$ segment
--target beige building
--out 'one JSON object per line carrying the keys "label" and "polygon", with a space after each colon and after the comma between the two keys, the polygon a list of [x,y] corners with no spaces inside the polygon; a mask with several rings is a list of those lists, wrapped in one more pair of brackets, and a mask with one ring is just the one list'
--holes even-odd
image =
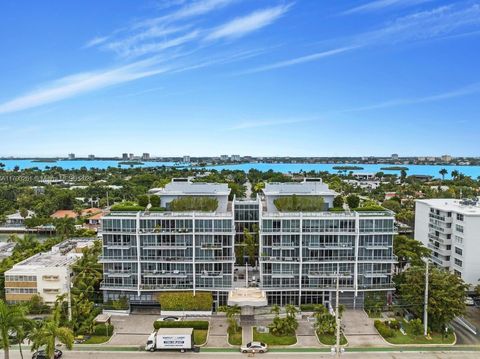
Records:
{"label": "beige building", "polygon": [[11,269],[5,272],[5,298],[7,302],[12,303],[24,302],[30,300],[33,296],[37,294],[42,297],[46,304],[53,304],[58,296],[69,292],[72,273],[71,266],[82,254],[82,249],[93,245],[94,240],[90,238],[76,238],[67,240],[53,247],[50,252],[44,253],[39,253],[18,263]]}

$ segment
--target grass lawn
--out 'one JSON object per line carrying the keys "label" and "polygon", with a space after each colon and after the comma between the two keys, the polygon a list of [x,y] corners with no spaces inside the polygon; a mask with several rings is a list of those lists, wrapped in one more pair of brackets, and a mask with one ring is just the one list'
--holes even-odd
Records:
{"label": "grass lawn", "polygon": [[110,338],[110,336],[92,336],[88,339],[86,340],[81,344],[101,344],[107,342]]}
{"label": "grass lawn", "polygon": [[292,345],[296,343],[297,342],[296,335],[280,336],[275,336],[269,333],[260,333],[255,329],[257,328],[253,328],[253,341],[258,341],[263,342],[270,346],[283,345]]}
{"label": "grass lawn", "polygon": [[431,339],[428,339],[423,336],[423,334],[419,335],[414,335],[411,331],[409,324],[402,320],[401,322],[403,327],[405,330],[407,335],[403,335],[399,330],[395,331],[395,337],[385,338],[386,341],[393,344],[446,344],[450,344],[454,343],[455,338],[454,334],[450,334],[445,338],[439,333],[433,332],[431,335]]}
{"label": "grass lawn", "polygon": [[232,333],[229,332],[228,335],[228,341],[230,345],[235,345],[240,346],[242,343],[242,329],[241,326],[237,333],[232,334]]}
{"label": "grass lawn", "polygon": [[208,330],[199,329],[195,329],[194,332],[194,344],[197,345],[202,345],[206,343]]}
{"label": "grass lawn", "polygon": [[[320,342],[325,345],[335,345],[336,343],[336,335],[326,334],[319,335],[317,332],[317,336]],[[346,345],[347,343],[347,341],[344,335],[342,334],[341,333],[340,344],[342,345]]]}

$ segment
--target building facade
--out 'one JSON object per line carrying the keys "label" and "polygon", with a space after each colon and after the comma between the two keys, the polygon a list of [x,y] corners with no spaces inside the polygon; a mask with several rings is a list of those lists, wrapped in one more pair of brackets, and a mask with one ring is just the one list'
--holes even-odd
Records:
{"label": "building facade", "polygon": [[415,239],[420,241],[426,246],[432,250],[431,260],[436,265],[457,274],[463,278],[465,282],[473,286],[477,284],[480,277],[480,244],[479,240],[480,230],[480,207],[477,201],[449,199],[416,200],[415,221]]}
{"label": "building facade", "polygon": [[[248,286],[247,281],[236,281],[236,266],[245,266],[248,257],[242,249],[245,230],[258,240],[257,264],[252,269],[258,276],[257,286],[267,294],[269,304],[331,303],[338,276],[342,295],[342,302],[362,306],[365,291],[393,291],[392,276],[395,259],[393,253],[394,217],[392,212],[330,212],[335,194],[320,180],[298,183],[266,184],[263,198],[228,200],[229,189],[223,184],[204,184],[174,180],[162,190],[151,190],[152,194],[159,194],[164,207],[168,208],[168,202],[183,196],[210,196],[218,199],[218,209],[214,212],[113,212],[102,218],[104,280],[101,286],[106,300],[127,296],[132,304],[157,304],[158,294],[164,291],[184,290],[212,292],[216,305],[225,305],[228,292],[240,285]],[[280,212],[275,206],[275,198],[294,195],[303,196],[321,196],[325,207],[320,212]]]}

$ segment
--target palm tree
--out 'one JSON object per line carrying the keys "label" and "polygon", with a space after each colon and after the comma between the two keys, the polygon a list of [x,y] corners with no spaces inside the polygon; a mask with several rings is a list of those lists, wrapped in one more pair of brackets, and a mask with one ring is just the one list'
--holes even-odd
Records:
{"label": "palm tree", "polygon": [[296,307],[295,306],[291,304],[287,304],[285,307],[286,313],[287,313],[287,317],[295,317],[295,315],[298,311]]}
{"label": "palm tree", "polygon": [[452,172],[451,170],[451,176],[454,180],[455,179],[459,176],[459,172],[457,170],[453,170]]}
{"label": "palm tree", "polygon": [[446,174],[448,174],[448,173],[447,169],[443,168],[438,172],[442,175],[442,180],[444,180]]}
{"label": "palm tree", "polygon": [[53,318],[46,321],[40,326],[34,329],[29,337],[32,342],[32,352],[44,347],[45,348],[45,352],[48,358],[54,358],[56,340],[66,345],[67,349],[72,349],[73,345],[74,337],[72,330],[69,328],[60,326],[60,306],[57,306],[54,313]]}
{"label": "palm tree", "polygon": [[24,310],[19,307],[13,306],[8,306],[4,301],[0,299],[0,338],[4,353],[4,358],[9,359],[10,340],[10,336],[14,333],[17,337],[19,332],[21,333],[24,325],[27,320],[25,316]]}

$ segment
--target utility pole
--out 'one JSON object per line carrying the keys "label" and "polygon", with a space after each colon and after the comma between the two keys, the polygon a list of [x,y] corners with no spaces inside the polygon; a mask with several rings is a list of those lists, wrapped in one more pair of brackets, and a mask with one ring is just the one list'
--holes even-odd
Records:
{"label": "utility pole", "polygon": [[424,307],[424,336],[428,336],[428,297],[429,277],[429,261],[430,260],[426,259],[425,281],[425,286]]}
{"label": "utility pole", "polygon": [[337,271],[336,284],[336,307],[335,312],[336,332],[336,348],[335,346],[336,354],[336,358],[340,357],[340,326],[339,305],[339,279],[340,277],[338,272]]}

